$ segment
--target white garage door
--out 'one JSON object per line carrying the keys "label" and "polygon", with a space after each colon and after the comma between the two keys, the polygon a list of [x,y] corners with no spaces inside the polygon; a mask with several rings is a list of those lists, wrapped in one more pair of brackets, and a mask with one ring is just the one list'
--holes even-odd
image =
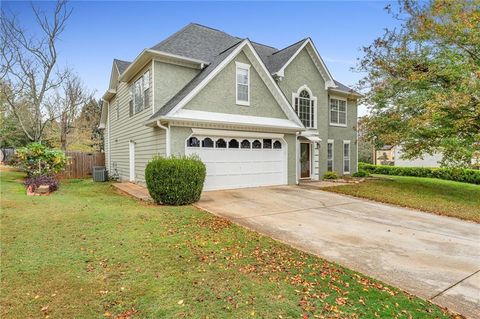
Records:
{"label": "white garage door", "polygon": [[192,137],[187,140],[185,155],[197,154],[206,165],[206,177],[204,190],[212,190],[287,184],[286,150],[286,146],[283,140],[267,138],[242,138],[220,137]]}

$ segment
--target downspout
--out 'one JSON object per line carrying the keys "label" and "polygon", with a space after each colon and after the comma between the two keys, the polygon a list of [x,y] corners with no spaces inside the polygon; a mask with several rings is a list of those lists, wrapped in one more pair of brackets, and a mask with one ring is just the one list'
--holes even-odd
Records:
{"label": "downspout", "polygon": [[299,151],[300,153],[299,146],[298,137],[300,136],[301,132],[296,132],[295,146],[296,150],[295,155],[295,162],[296,180],[296,185],[299,185],[299,165],[300,167],[299,158]]}
{"label": "downspout", "polygon": [[110,102],[105,101],[107,105],[107,122],[108,130],[107,128],[108,142],[108,148],[107,167],[107,171],[110,171],[111,167],[111,132],[110,113]]}
{"label": "downspout", "polygon": [[170,149],[170,129],[169,125],[165,126],[161,124],[160,120],[157,120],[156,123],[158,127],[165,130],[166,136],[166,157],[169,157],[170,155],[171,150]]}

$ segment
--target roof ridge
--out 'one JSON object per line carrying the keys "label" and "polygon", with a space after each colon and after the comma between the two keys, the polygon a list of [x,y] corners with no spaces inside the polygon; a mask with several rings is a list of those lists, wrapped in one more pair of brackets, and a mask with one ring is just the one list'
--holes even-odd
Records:
{"label": "roof ridge", "polygon": [[305,41],[309,39],[309,37],[302,39],[288,46],[277,51],[272,54],[273,55],[274,55],[287,49],[293,46]]}
{"label": "roof ridge", "polygon": [[222,30],[211,27],[204,25],[203,25],[199,23],[194,22],[190,23],[190,24],[194,25],[208,29],[222,33],[228,35],[228,36],[236,38],[236,36],[234,36]]}
{"label": "roof ridge", "polygon": [[190,23],[186,25],[166,38],[158,43],[152,46],[151,48],[153,48],[158,46],[166,42],[175,36],[186,30],[188,28],[192,26],[197,24],[191,22]]}
{"label": "roof ridge", "polygon": [[248,40],[248,38],[244,39],[241,39],[237,42],[224,50],[217,54],[217,57],[224,53],[232,48],[236,46],[245,40]]}
{"label": "roof ridge", "polygon": [[123,62],[132,63],[131,61],[123,60],[115,58],[114,59],[113,58],[114,62],[119,61],[119,62]]}

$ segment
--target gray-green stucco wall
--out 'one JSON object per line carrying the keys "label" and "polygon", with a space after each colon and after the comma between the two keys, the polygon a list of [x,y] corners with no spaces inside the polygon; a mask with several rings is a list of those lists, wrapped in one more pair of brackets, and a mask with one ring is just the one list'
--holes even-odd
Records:
{"label": "gray-green stucco wall", "polygon": [[[263,81],[255,68],[253,63],[249,60],[246,54],[242,51],[218,74],[213,78],[209,84],[198,93],[184,108],[193,110],[232,114],[266,117],[286,119],[285,114]],[[250,106],[236,105],[236,66],[235,62],[239,62],[250,65]]]}
{"label": "gray-green stucco wall", "polygon": [[318,165],[318,175],[320,179],[327,170],[327,143],[328,139],[334,139],[334,169],[338,174],[343,175],[343,140],[351,140],[351,166],[350,173],[356,172],[357,166],[356,132],[357,118],[357,108],[356,101],[349,100],[347,107],[347,127],[338,127],[330,126],[329,115],[329,92],[325,88],[325,81],[317,69],[305,47],[288,66],[285,70],[284,78],[278,82],[279,86],[289,101],[293,104],[292,97],[292,93],[297,93],[300,87],[307,85],[317,99],[317,125],[318,135],[321,140],[317,155],[313,162]]}

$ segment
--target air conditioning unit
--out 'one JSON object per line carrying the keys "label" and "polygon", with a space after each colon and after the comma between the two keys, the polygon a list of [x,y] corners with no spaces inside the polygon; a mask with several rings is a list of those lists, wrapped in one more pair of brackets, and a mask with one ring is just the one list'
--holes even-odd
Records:
{"label": "air conditioning unit", "polygon": [[103,166],[94,166],[93,169],[93,180],[96,182],[104,182],[108,180],[108,174],[106,168]]}

